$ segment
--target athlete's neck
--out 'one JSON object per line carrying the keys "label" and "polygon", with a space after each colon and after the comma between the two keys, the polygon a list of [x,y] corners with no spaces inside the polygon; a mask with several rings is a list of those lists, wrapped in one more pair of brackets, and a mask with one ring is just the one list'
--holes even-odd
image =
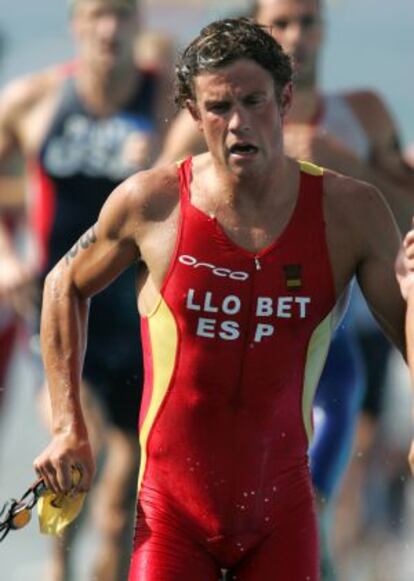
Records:
{"label": "athlete's neck", "polygon": [[121,107],[129,100],[136,89],[139,79],[139,75],[137,69],[133,63],[127,63],[122,67],[110,70],[100,70],[85,63],[80,62],[76,77],[77,88],[86,106],[95,113],[99,115],[107,115],[112,113]]}
{"label": "athlete's neck", "polygon": [[217,191],[220,191],[220,198],[234,207],[242,207],[261,210],[266,206],[268,200],[274,200],[275,184],[277,184],[278,195],[283,198],[284,185],[290,181],[286,178],[291,172],[291,161],[283,155],[279,155],[269,167],[267,171],[261,171],[260,174],[254,173],[250,175],[237,176],[216,165],[213,172],[217,186]]}
{"label": "athlete's neck", "polygon": [[285,123],[316,124],[320,115],[322,106],[322,99],[319,91],[316,85],[300,89],[296,88],[294,94],[293,102],[285,118]]}

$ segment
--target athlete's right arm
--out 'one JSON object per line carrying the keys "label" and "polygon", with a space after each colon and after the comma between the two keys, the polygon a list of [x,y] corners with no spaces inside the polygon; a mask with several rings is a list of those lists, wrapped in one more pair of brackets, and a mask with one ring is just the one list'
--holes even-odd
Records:
{"label": "athlete's right arm", "polygon": [[165,177],[166,173],[176,176],[175,168],[169,173],[162,168],[138,173],[121,184],[109,197],[102,209],[97,221],[75,244],[47,276],[44,287],[41,326],[41,351],[51,400],[52,416],[52,441],[34,462],[35,469],[50,489],[56,492],[67,492],[71,487],[71,468],[75,466],[81,470],[82,478],[78,488],[85,491],[89,489],[94,475],[94,462],[80,399],[80,387],[83,361],[86,348],[87,322],[90,298],[107,286],[131,264],[140,261],[140,268],[153,259],[153,252],[147,248],[156,246],[159,252],[158,228],[162,229],[166,218],[171,212],[175,197],[169,193],[170,183]]}
{"label": "athlete's right arm", "polygon": [[77,466],[83,475],[78,489],[89,490],[94,474],[94,462],[80,400],[80,387],[82,368],[86,345],[87,322],[90,298],[109,284],[132,263],[140,258],[137,242],[140,220],[136,208],[130,212],[135,192],[129,179],[115,190],[104,205],[97,221],[75,244],[47,276],[44,288],[41,323],[41,343],[42,355],[52,408],[52,441],[34,462],[35,469],[50,489],[56,492],[67,492],[71,487],[71,468]]}

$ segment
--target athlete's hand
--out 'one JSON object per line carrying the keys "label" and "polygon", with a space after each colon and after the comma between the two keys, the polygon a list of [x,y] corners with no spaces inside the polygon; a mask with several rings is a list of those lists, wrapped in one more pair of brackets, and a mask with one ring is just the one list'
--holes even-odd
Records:
{"label": "athlete's hand", "polygon": [[[50,443],[46,448],[35,460],[33,465],[39,477],[42,477],[47,487],[55,493],[82,492],[86,492],[90,489],[93,479],[95,471],[95,464],[87,433],[85,429],[78,431],[72,429],[55,435]],[[72,468],[77,467],[81,475],[81,479],[78,485],[74,487],[72,481]]]}
{"label": "athlete's hand", "polygon": [[403,298],[407,300],[410,291],[414,286],[414,228],[407,233],[401,246],[395,263],[395,269],[397,280],[398,281]]}

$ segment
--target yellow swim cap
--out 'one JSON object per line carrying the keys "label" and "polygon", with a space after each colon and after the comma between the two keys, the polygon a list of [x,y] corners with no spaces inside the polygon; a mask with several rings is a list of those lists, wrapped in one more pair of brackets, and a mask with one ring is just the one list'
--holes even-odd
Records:
{"label": "yellow swim cap", "polygon": [[[61,535],[64,530],[79,514],[82,508],[85,499],[86,493],[79,493],[73,496],[71,493],[63,494],[57,494],[47,489],[41,495],[37,504],[40,530],[43,534],[56,535]],[[74,488],[80,481],[81,477],[81,472],[75,466],[72,470],[72,484]]]}

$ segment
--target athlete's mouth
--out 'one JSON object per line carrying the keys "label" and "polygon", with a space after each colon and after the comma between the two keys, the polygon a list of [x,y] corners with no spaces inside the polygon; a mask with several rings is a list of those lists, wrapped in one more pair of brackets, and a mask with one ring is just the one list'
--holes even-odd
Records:
{"label": "athlete's mouth", "polygon": [[240,155],[253,154],[257,153],[259,149],[255,146],[249,143],[234,143],[230,148],[230,154]]}
{"label": "athlete's mouth", "polygon": [[119,42],[115,41],[105,41],[100,44],[100,49],[103,54],[117,54],[119,50]]}

